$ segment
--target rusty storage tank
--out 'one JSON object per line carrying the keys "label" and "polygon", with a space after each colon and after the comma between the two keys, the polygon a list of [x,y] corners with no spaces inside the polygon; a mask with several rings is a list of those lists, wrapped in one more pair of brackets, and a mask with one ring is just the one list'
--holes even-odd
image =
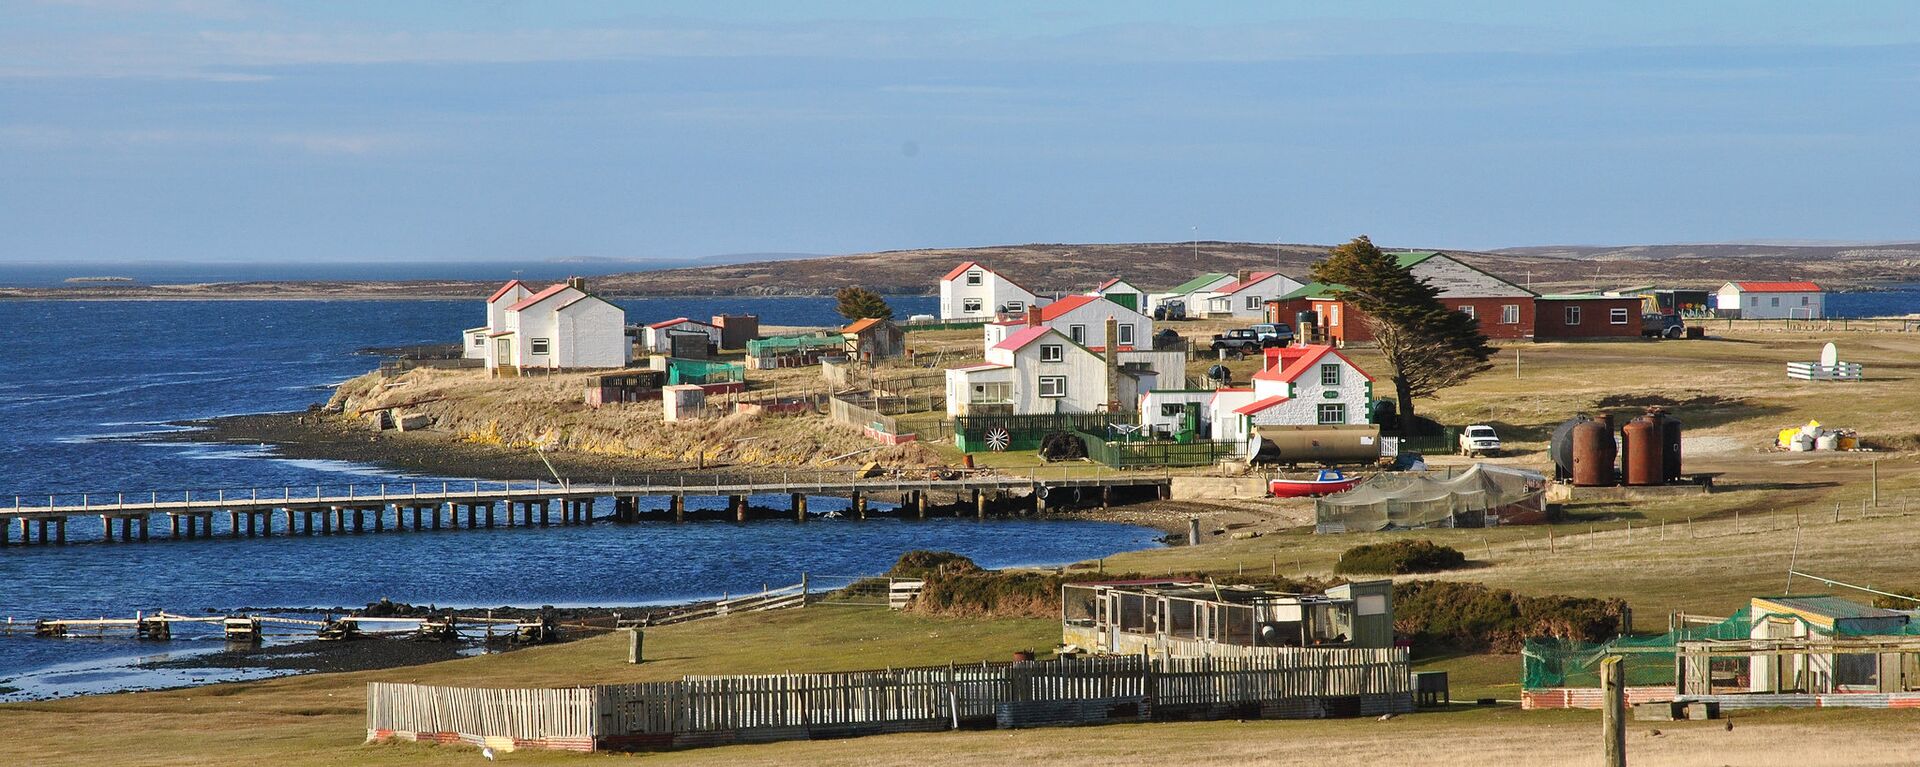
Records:
{"label": "rusty storage tank", "polygon": [[1662,422],[1663,478],[1666,482],[1677,482],[1682,477],[1682,423],[1670,414],[1663,414]]}
{"label": "rusty storage tank", "polygon": [[1664,463],[1660,427],[1655,417],[1646,414],[1633,419],[1621,428],[1621,463],[1624,476],[1624,484],[1632,486],[1646,486],[1663,484]]}
{"label": "rusty storage tank", "polygon": [[1573,485],[1587,487],[1610,486],[1616,484],[1615,467],[1616,450],[1612,430],[1600,421],[1585,420],[1572,428],[1570,436],[1572,463],[1571,477]]}
{"label": "rusty storage tank", "polygon": [[1550,434],[1549,445],[1549,455],[1555,467],[1554,475],[1556,480],[1567,480],[1573,477],[1573,459],[1572,436],[1573,430],[1583,422],[1591,422],[1590,418],[1583,414],[1569,419],[1557,425]]}

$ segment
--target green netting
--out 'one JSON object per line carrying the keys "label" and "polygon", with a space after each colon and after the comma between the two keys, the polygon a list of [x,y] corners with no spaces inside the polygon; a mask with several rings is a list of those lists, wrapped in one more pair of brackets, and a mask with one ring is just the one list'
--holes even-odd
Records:
{"label": "green netting", "polygon": [[1685,627],[1669,633],[1651,637],[1623,637],[1602,643],[1552,639],[1531,639],[1526,641],[1523,651],[1523,689],[1541,689],[1571,687],[1599,687],[1599,663],[1608,656],[1623,656],[1628,686],[1670,686],[1675,684],[1676,648],[1682,641],[1747,639],[1752,627],[1751,608],[1744,608],[1719,623]]}
{"label": "green netting", "polygon": [[691,384],[695,385],[744,381],[744,365],[736,363],[726,363],[678,358],[671,358],[667,362],[668,381],[669,385]]}
{"label": "green netting", "polygon": [[747,350],[749,356],[760,357],[841,347],[846,343],[844,337],[837,334],[806,334],[800,335],[777,336],[748,341]]}
{"label": "green netting", "polygon": [[[1611,655],[1623,656],[1629,686],[1667,686],[1675,684],[1675,651],[1681,642],[1702,640],[1725,641],[1751,639],[1755,618],[1753,608],[1747,606],[1719,623],[1685,627],[1667,634],[1645,637],[1624,637],[1602,643],[1549,639],[1527,640],[1523,650],[1523,688],[1598,687],[1599,661]],[[1838,621],[1831,635],[1852,637],[1865,636],[1885,637],[1920,636],[1920,622],[1910,621],[1896,625],[1897,618],[1892,621],[1881,619],[1857,622],[1848,620]]]}

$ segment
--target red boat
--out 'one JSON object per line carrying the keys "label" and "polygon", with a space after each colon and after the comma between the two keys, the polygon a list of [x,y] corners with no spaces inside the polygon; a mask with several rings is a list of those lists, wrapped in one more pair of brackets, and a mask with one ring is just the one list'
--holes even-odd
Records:
{"label": "red boat", "polygon": [[1338,469],[1323,469],[1318,472],[1316,478],[1310,480],[1304,479],[1275,478],[1269,482],[1270,496],[1282,498],[1321,496],[1344,491],[1353,487],[1361,481],[1359,477],[1348,478]]}

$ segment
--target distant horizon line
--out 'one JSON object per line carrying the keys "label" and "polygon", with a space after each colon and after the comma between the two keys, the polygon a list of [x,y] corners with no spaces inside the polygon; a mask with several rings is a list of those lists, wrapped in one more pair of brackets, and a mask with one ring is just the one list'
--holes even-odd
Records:
{"label": "distant horizon line", "polygon": [[[435,259],[397,260],[385,259],[297,260],[215,259],[196,260],[164,259],[0,260],[0,267],[62,267],[86,265],[103,266],[204,266],[293,265],[311,266],[396,265],[425,266],[439,265],[614,266],[629,264],[666,264],[689,265],[726,259],[799,260],[918,250],[966,250],[1044,245],[1177,245],[1196,242],[1192,240],[1163,241],[1053,242],[1003,243],[984,245],[950,246],[937,245],[830,253],[779,251],[723,253],[695,256],[592,257],[535,261],[505,258]],[[1703,241],[1600,244],[1592,243],[1558,243],[1502,246],[1490,248],[1457,248],[1430,246],[1382,246],[1389,250],[1418,249],[1494,253],[1503,251],[1550,248],[1616,248],[1735,246],[1766,247],[1881,247],[1901,245],[1920,245],[1920,239],[1852,240],[1759,238]],[[1312,247],[1333,247],[1335,243],[1309,243],[1200,239],[1199,244]]]}

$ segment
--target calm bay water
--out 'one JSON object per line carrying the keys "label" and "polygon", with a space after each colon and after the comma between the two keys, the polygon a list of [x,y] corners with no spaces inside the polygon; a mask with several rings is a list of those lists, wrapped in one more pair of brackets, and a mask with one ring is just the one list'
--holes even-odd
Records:
{"label": "calm bay water", "polygon": [[[359,605],[382,598],[447,606],[619,605],[688,599],[793,582],[802,573],[851,576],[881,572],[903,551],[918,548],[954,549],[990,566],[1065,562],[1153,545],[1156,532],[1122,524],[1025,521],[890,521],[565,527],[325,538],[224,539],[127,545],[98,544],[98,522],[79,519],[70,524],[71,546],[0,549],[0,619],[130,614],[132,610],[217,611],[246,607],[327,607]],[[373,466],[277,458],[264,446],[181,444],[142,440],[174,420],[301,409],[328,396],[331,385],[373,368],[377,359],[352,354],[357,347],[457,341],[458,331],[481,321],[479,301],[0,302],[0,319],[12,353],[0,377],[0,497],[167,488],[214,488],[459,479],[400,475]],[[833,324],[832,300],[822,298],[621,300],[631,321],[757,311],[768,324]],[[44,640],[0,637],[0,683],[58,666],[154,650],[130,641]],[[933,298],[892,298],[901,315],[931,310]],[[69,689],[87,689],[85,672],[72,676]],[[834,510],[835,500],[819,499],[815,511]]]}

